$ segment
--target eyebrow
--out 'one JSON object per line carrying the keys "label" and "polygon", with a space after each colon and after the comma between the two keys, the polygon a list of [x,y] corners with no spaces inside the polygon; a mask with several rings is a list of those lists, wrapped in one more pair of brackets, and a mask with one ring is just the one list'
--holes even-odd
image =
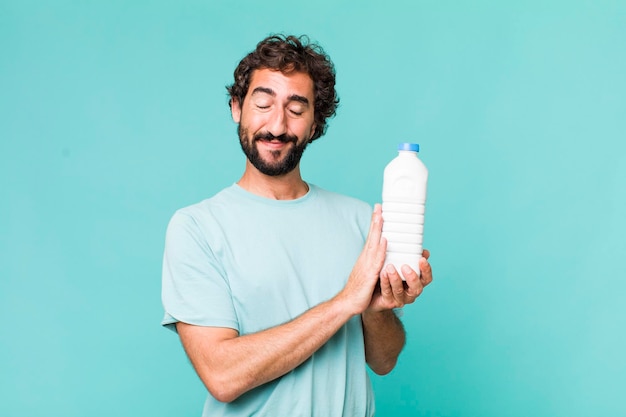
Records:
{"label": "eyebrow", "polygon": [[[254,95],[258,93],[264,93],[274,97],[277,95],[273,89],[266,87],[258,86],[260,87],[256,87],[252,92],[251,95]],[[300,102],[307,105],[309,104],[309,99],[301,95],[293,94],[288,97],[289,102],[290,101],[295,101]]]}

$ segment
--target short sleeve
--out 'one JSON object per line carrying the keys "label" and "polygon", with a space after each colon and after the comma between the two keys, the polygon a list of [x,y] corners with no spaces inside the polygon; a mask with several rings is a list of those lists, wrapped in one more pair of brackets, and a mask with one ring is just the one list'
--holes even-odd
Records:
{"label": "short sleeve", "polygon": [[240,330],[232,300],[230,288],[226,275],[210,246],[206,229],[201,228],[193,217],[178,210],[171,219],[166,234],[162,276],[162,300],[166,315],[161,324],[175,331],[175,323],[180,322],[201,326],[224,327]]}

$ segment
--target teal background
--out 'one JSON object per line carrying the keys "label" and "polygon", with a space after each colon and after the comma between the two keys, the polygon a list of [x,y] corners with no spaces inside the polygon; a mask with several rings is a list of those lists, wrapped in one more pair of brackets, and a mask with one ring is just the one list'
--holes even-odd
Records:
{"label": "teal background", "polygon": [[175,335],[161,328],[160,269],[165,227],[174,210],[209,196],[238,179],[245,165],[228,109],[225,88],[239,59],[269,32],[306,33],[323,45],[336,64],[341,106],[325,137],[308,148],[301,166],[307,181],[375,203],[381,200],[382,171],[400,141],[419,141],[430,175],[425,244],[431,251],[436,280],[404,315],[409,340],[396,369],[386,377],[374,377],[379,416],[536,416],[624,416],[626,377],[626,269],[623,262],[626,249],[626,2],[620,1],[367,1],[263,2],[241,1],[0,1],[0,316],[4,320],[0,341],[0,416],[200,416],[205,391],[188,363]]}

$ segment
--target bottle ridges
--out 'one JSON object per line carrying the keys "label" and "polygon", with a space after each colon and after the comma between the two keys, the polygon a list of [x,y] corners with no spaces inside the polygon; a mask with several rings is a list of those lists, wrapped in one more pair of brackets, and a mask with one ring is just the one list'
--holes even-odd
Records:
{"label": "bottle ridges", "polygon": [[421,203],[411,203],[404,201],[384,201],[382,209],[383,221],[383,235],[387,240],[387,252],[391,253],[412,255],[421,257],[423,238],[423,230],[425,205]]}

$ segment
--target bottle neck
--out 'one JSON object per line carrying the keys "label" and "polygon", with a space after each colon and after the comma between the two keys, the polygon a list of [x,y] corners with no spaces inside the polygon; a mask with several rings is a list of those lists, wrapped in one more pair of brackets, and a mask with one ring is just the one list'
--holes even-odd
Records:
{"label": "bottle neck", "polygon": [[399,156],[406,157],[417,157],[418,155],[418,153],[414,151],[403,150],[399,150],[398,152]]}

